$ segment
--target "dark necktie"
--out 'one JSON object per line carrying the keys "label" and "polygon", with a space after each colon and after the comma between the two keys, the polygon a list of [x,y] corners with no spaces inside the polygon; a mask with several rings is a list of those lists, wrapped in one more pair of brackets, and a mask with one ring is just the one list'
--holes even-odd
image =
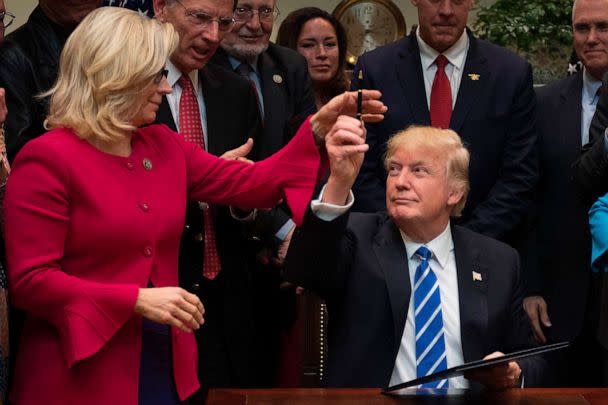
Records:
{"label": "dark necktie", "polygon": [[[421,262],[415,270],[414,283],[415,331],[416,361],[416,370],[418,378],[447,369],[447,363],[446,348],[445,344],[440,292],[438,281],[435,274],[428,264],[433,252],[422,245],[415,253]],[[420,388],[448,388],[448,380],[443,379],[424,384]]]}
{"label": "dark necktie", "polygon": [[[199,105],[190,78],[186,75],[182,75],[178,81],[182,91],[179,104],[179,110],[180,132],[186,141],[195,143],[204,149],[205,147],[203,130],[200,115]],[[203,215],[204,238],[203,261],[203,276],[211,280],[215,278],[221,269],[221,265],[216,242],[213,221],[213,217],[211,207],[205,203],[198,203],[201,207]]]}
{"label": "dark necktie", "polygon": [[255,82],[251,79],[250,74],[254,71],[248,63],[242,63],[236,67],[235,71],[242,77],[248,80],[252,88],[255,95],[258,106],[258,111],[261,118],[263,118],[262,114],[261,102],[257,89]]}
{"label": "dark necktie", "polygon": [[439,55],[435,61],[437,67],[437,71],[432,86],[430,102],[430,112],[431,126],[445,129],[449,128],[452,111],[452,97],[450,83],[445,71],[445,67],[449,63],[447,59],[444,55]]}

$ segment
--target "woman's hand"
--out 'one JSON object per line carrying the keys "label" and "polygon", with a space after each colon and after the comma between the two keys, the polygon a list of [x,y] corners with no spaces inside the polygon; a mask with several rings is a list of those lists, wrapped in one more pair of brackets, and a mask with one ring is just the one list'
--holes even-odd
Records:
{"label": "woman's hand", "polygon": [[[312,117],[310,121],[313,132],[319,145],[324,144],[324,140],[326,135],[330,130],[340,115],[348,115],[354,117],[357,112],[357,102],[358,92],[346,92],[333,98],[315,114]],[[378,122],[384,119],[384,114],[388,109],[380,100],[381,94],[378,90],[363,90],[362,116],[362,120],[366,122]]]}
{"label": "woman's hand", "polygon": [[135,307],[135,313],[155,322],[168,325],[174,326],[185,332],[190,332],[194,329],[199,329],[204,322],[204,307],[200,300],[196,295],[189,293],[183,289],[178,287],[164,287],[160,288],[140,288]]}

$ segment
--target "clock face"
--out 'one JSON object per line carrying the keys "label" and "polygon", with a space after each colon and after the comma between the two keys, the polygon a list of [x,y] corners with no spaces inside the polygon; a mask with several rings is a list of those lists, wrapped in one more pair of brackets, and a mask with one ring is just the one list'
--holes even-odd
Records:
{"label": "clock face", "polygon": [[349,59],[356,57],[366,52],[394,41],[404,34],[405,29],[403,21],[399,21],[394,11],[381,2],[372,0],[368,1],[361,1],[354,3],[343,12],[338,18],[344,27],[348,38],[348,47]]}

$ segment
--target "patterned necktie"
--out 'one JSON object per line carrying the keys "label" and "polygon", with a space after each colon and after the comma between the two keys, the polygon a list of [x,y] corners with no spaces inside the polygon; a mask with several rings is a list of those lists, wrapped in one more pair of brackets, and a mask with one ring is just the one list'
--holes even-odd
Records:
{"label": "patterned necktie", "polygon": [[430,112],[431,126],[444,129],[450,128],[449,127],[452,111],[452,97],[450,83],[445,71],[445,67],[449,63],[447,59],[444,55],[439,55],[435,61],[437,68],[436,74],[432,85],[430,103]]}
{"label": "patterned necktie", "polygon": [[[177,83],[179,84],[182,90],[179,106],[179,110],[180,132],[186,141],[195,143],[204,149],[205,147],[203,130],[200,115],[199,105],[193,87],[192,83],[187,75],[182,75]],[[211,207],[205,203],[198,203],[201,207],[203,215],[204,238],[203,261],[203,276],[211,280],[215,278],[221,269],[221,265],[216,242],[213,221],[213,217]]]}
{"label": "patterned necktie", "polygon": [[[437,279],[429,264],[432,253],[427,247],[421,246],[415,253],[421,261],[415,272],[414,283],[414,296],[416,343],[416,369],[418,378],[443,370],[447,369],[447,362],[441,305],[440,289]],[[420,388],[447,388],[449,382],[445,379],[424,384]]]}
{"label": "patterned necktie", "polygon": [[[257,90],[256,82],[250,77],[250,73],[254,71],[248,63],[242,63],[236,67],[235,71],[242,77],[248,80],[253,90],[258,106],[258,111],[262,119],[262,111],[259,94]],[[263,123],[263,118],[262,120]]]}

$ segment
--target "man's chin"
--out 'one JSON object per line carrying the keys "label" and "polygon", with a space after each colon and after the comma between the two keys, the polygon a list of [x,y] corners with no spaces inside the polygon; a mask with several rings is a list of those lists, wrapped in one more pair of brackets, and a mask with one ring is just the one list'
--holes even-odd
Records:
{"label": "man's chin", "polygon": [[224,51],[235,58],[240,60],[253,61],[261,54],[266,51],[268,47],[268,43],[263,44],[236,44],[226,45],[222,44],[221,46]]}

